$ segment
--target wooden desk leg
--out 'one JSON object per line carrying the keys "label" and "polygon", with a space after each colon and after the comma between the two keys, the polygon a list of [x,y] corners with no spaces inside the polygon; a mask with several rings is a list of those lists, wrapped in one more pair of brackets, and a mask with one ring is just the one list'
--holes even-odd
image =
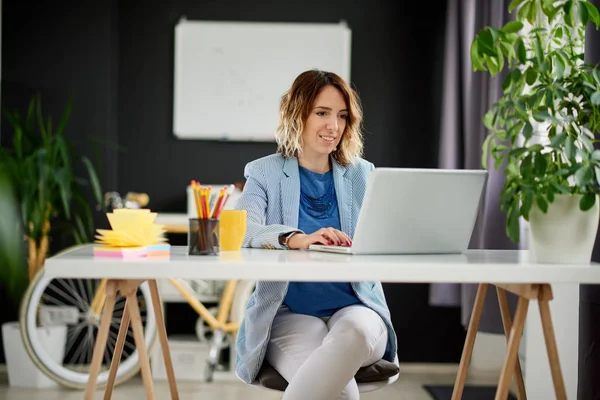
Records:
{"label": "wooden desk leg", "polygon": [[508,341],[506,358],[502,369],[498,386],[495,398],[495,400],[504,400],[508,397],[509,388],[515,364],[518,354],[519,344],[522,336],[524,325],[530,299],[520,296],[518,302],[517,309],[515,314],[514,323],[510,332],[510,336]]}
{"label": "wooden desk leg", "polygon": [[452,400],[461,400],[465,382],[472,353],[478,327],[481,316],[488,287],[488,284],[479,284],[475,299],[474,306],[471,316],[464,345],[458,372],[455,383],[452,396]]}
{"label": "wooden desk leg", "polygon": [[107,340],[114,309],[117,289],[115,280],[108,280],[105,291],[106,295],[106,298],[101,319],[101,323],[98,330],[91,363],[88,381],[85,391],[84,398],[86,400],[93,400],[96,386],[97,377],[101,368]]}
{"label": "wooden desk leg", "polygon": [[162,353],[165,365],[166,372],[168,379],[169,387],[172,400],[177,400],[179,399],[177,387],[168,342],[161,301],[156,280],[148,280],[156,321],[157,331],[160,342]]}
{"label": "wooden desk leg", "polygon": [[544,336],[548,355],[552,378],[556,396],[556,399],[563,400],[567,398],[565,386],[561,370],[556,342],[549,305],[549,301],[552,297],[551,289],[549,285],[542,285],[542,292],[540,295],[538,302]]}
{"label": "wooden desk leg", "polygon": [[[503,325],[507,343],[508,343],[509,339],[510,332],[512,327],[512,322],[510,314],[510,310],[505,290],[499,287],[496,287],[497,294]],[[516,365],[516,372],[517,396],[518,400],[526,400],[526,395],[525,388],[521,366],[520,361],[517,356]]]}
{"label": "wooden desk leg", "polygon": [[135,342],[138,353],[144,387],[145,389],[147,400],[156,400],[148,355],[144,340],[144,335],[142,322],[138,304],[136,290],[134,289],[133,291],[127,294],[127,301],[126,305],[129,312]]}
{"label": "wooden desk leg", "polygon": [[129,309],[128,311],[127,304],[128,300],[126,298],[126,302],[124,308],[117,339],[114,350],[107,382],[105,390],[104,400],[109,400],[111,398],[122,353],[130,322]]}

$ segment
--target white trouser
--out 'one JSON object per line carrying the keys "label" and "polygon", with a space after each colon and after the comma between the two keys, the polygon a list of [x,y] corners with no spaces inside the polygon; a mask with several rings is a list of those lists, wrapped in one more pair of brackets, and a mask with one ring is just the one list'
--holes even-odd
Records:
{"label": "white trouser", "polygon": [[266,359],[289,383],[282,400],[330,400],[334,399],[355,400],[360,398],[359,391],[354,376],[360,367],[372,364],[383,357],[388,339],[387,329],[383,321],[377,313],[363,305],[353,305],[340,310],[329,318],[323,318],[293,313],[285,306],[279,309],[272,326],[270,341],[267,348]]}

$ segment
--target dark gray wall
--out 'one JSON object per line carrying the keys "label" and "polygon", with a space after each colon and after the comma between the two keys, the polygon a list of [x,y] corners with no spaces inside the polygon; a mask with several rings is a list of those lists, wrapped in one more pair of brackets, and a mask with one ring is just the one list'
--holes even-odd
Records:
{"label": "dark gray wall", "polygon": [[[348,2],[344,0],[298,2],[274,0],[261,1],[221,0],[143,2],[138,0],[95,2],[91,5],[61,1],[52,2],[4,0],[2,18],[2,106],[21,107],[33,91],[41,91],[45,103],[57,116],[70,93],[74,96],[73,117],[68,129],[69,138],[80,141],[81,151],[93,156],[93,146],[85,141],[90,135],[124,147],[123,153],[105,146],[101,152],[104,190],[146,191],[151,197],[150,207],[157,211],[184,211],[186,202],[185,187],[191,179],[217,183],[243,180],[243,166],[249,161],[275,151],[274,143],[226,143],[214,141],[179,141],[172,134],[174,27],[179,18],[240,21],[337,22],[344,18],[352,30],[352,82],[361,96],[365,112],[366,157],[377,166],[416,167],[435,167],[436,155],[445,10],[445,2],[435,2],[426,8],[420,3],[378,0]],[[399,355],[401,361],[455,362],[459,359],[464,337],[459,310],[428,307],[428,284],[417,285],[384,285],[393,320],[400,338]],[[195,316],[189,307],[172,305],[167,311],[169,333],[192,332]],[[13,307],[0,307],[0,320],[15,319]],[[173,243],[180,243],[182,237],[171,237]]]}
{"label": "dark gray wall", "polygon": [[184,187],[192,178],[207,182],[225,182],[242,179],[244,163],[274,151],[274,144],[254,143],[234,143],[177,140],[172,133],[173,70],[174,28],[179,18],[185,15],[189,19],[223,20],[336,22],[344,18],[352,30],[352,81],[364,102],[366,134],[366,157],[379,166],[435,166],[433,142],[437,123],[437,96],[439,85],[435,86],[439,74],[444,17],[444,6],[423,13],[423,7],[390,0],[366,0],[349,3],[343,0],[294,2],[277,0],[263,1],[231,0],[194,2],[177,0],[150,5],[146,1],[124,1],[120,8],[119,39],[119,142],[129,149],[119,160],[119,189],[124,190],[147,190],[155,208],[182,209],[185,205]]}
{"label": "dark gray wall", "polygon": [[[2,4],[2,80],[1,106],[5,108],[24,110],[31,95],[37,92],[41,92],[43,112],[53,116],[54,122],[58,120],[69,98],[73,96],[73,108],[66,135],[82,154],[86,155],[100,167],[102,185],[106,188],[116,186],[116,152],[110,147],[97,145],[102,142],[116,142],[117,81],[116,68],[118,60],[117,45],[117,1],[94,2],[42,1],[24,1],[4,0]],[[17,305],[11,303],[0,288],[0,323],[17,319]],[[6,121],[2,119],[0,140],[5,144],[12,140],[11,130]],[[63,247],[60,238],[54,237],[51,246],[51,251]],[[94,214],[99,224],[104,223],[102,216],[98,212]],[[3,349],[0,345],[0,363],[4,362]],[[84,173],[82,165],[77,171]]]}

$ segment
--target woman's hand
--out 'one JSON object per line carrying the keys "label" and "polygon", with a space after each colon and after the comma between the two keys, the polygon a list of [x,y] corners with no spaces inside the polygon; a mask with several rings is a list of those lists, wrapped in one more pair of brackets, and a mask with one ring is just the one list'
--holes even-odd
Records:
{"label": "woman's hand", "polygon": [[311,234],[305,234],[299,233],[295,234],[289,239],[287,244],[290,249],[308,249],[311,244],[335,245],[346,246],[351,246],[352,242],[350,238],[342,231],[330,227],[328,228],[322,228]]}

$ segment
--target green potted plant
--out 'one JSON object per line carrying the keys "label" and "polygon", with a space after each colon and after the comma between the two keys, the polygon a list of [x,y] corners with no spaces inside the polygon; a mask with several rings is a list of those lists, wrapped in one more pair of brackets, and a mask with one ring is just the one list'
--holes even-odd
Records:
{"label": "green potted plant", "polygon": [[583,59],[585,28],[589,22],[600,28],[600,14],[594,4],[584,0],[513,0],[509,6],[509,13],[516,11],[516,18],[502,27],[486,27],[477,33],[471,44],[471,63],[475,71],[488,71],[493,77],[504,71],[502,94],[482,120],[489,133],[482,146],[482,166],[487,169],[488,159],[493,160],[496,170],[504,165],[506,178],[501,194],[501,208],[506,214],[506,233],[513,242],[520,242],[520,219],[528,220],[531,233],[531,249],[537,262],[589,262],[598,226],[599,213],[598,186],[600,179],[600,151],[593,146],[600,128],[600,72],[596,66],[584,64]]}
{"label": "green potted plant", "polygon": [[[101,204],[101,191],[95,168],[87,157],[76,158],[74,148],[64,136],[71,110],[71,101],[68,102],[57,126],[53,126],[51,115],[44,119],[42,112],[40,94],[31,98],[26,114],[22,116],[18,111],[5,111],[5,116],[13,130],[10,147],[0,147],[0,214],[4,216],[0,220],[0,284],[7,289],[15,305],[19,304],[27,285],[41,269],[48,254],[50,237],[67,234],[72,236],[74,243],[83,243],[92,241],[94,231],[92,213],[88,203],[89,191],[97,204]],[[9,375],[9,384],[28,385],[43,387],[56,384],[40,373],[29,359],[21,339],[19,324],[10,322],[2,325],[3,340]],[[62,346],[66,338],[66,326],[40,328],[40,335],[48,336],[47,341]],[[87,177],[80,177],[75,174],[75,164],[79,160],[87,171]],[[13,368],[27,368],[31,371],[10,374]]]}

